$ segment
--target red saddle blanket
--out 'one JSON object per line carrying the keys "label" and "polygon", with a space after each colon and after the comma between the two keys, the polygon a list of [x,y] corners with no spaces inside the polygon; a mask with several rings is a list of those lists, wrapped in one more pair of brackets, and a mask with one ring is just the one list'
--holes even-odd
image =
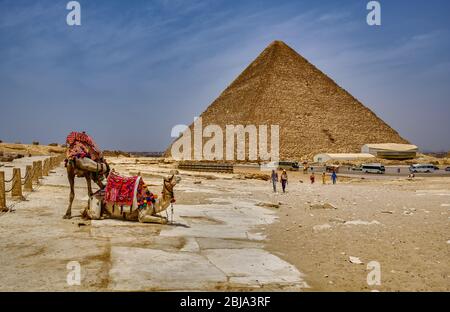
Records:
{"label": "red saddle blanket", "polygon": [[[143,196],[144,183],[142,179],[138,176],[128,177],[123,177],[111,172],[108,177],[107,181],[107,185],[105,189],[105,201],[107,202],[114,203],[120,205],[126,205],[130,206],[133,205],[133,202],[136,195],[138,204]],[[138,185],[135,184],[138,183]]]}
{"label": "red saddle blanket", "polygon": [[83,132],[82,133],[78,132],[72,132],[67,136],[66,143],[68,147],[66,154],[68,159],[81,158],[87,157],[95,161],[100,162],[103,160],[103,155],[99,148],[98,148],[96,144],[90,136]]}

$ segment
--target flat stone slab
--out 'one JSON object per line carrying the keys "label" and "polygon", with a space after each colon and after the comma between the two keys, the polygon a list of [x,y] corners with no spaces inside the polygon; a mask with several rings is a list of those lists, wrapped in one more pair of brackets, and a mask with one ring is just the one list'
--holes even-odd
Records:
{"label": "flat stone slab", "polygon": [[183,252],[168,252],[154,249],[119,247],[113,247],[111,250],[111,260],[110,281],[108,288],[115,291],[165,291],[188,290],[203,290],[214,289],[227,281],[225,274],[208,261],[206,257],[195,253]]}
{"label": "flat stone slab", "polygon": [[111,268],[109,274],[109,289],[116,291],[155,291],[204,290],[255,288],[262,288],[270,290],[288,289],[297,290],[308,287],[301,274],[295,267],[262,249],[211,249],[203,251],[199,254],[191,252],[170,252],[152,249],[129,247],[112,247],[111,252]]}
{"label": "flat stone slab", "polygon": [[178,236],[191,237],[218,238],[242,240],[264,240],[266,236],[261,233],[254,233],[254,227],[260,225],[269,224],[273,222],[276,218],[273,212],[268,209],[257,207],[253,203],[237,202],[224,205],[215,204],[203,205],[176,205],[174,212],[174,222],[186,225],[185,227],[168,228],[164,227],[159,235],[171,237]]}
{"label": "flat stone slab", "polygon": [[202,250],[207,249],[232,249],[255,248],[263,248],[263,243],[251,241],[243,240],[228,239],[208,238],[197,238],[196,240]]}
{"label": "flat stone slab", "polygon": [[273,289],[286,288],[295,289],[308,288],[307,284],[303,279],[303,274],[298,271],[294,266],[262,249],[247,249],[209,249],[202,252],[211,262],[228,276],[230,286],[239,287],[247,287],[251,288],[264,287]]}

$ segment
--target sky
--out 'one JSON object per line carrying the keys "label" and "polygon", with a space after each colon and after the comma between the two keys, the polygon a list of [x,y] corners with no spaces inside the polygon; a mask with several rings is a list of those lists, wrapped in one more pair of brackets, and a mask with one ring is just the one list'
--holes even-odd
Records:
{"label": "sky", "polygon": [[81,7],[81,26],[68,26],[66,22],[68,0],[0,0],[0,140],[11,142],[63,143],[69,131],[88,131],[102,149],[136,151],[163,151],[171,141],[171,129],[178,124],[189,124],[274,40],[284,41],[363,103],[406,138],[424,151],[450,151],[450,0],[417,1],[397,0],[381,1],[381,26],[368,26],[366,0],[281,1],[187,0],[124,1],[120,0],[79,0]]}

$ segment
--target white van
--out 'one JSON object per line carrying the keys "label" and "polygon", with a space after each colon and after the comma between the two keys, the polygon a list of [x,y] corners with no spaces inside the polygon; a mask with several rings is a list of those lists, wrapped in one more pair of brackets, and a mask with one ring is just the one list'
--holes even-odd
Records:
{"label": "white van", "polygon": [[431,164],[413,164],[415,165],[411,165],[409,169],[411,173],[431,173],[435,171],[437,167]]}
{"label": "white van", "polygon": [[361,171],[364,173],[372,173],[381,174],[385,173],[385,167],[381,164],[363,164],[361,167]]}

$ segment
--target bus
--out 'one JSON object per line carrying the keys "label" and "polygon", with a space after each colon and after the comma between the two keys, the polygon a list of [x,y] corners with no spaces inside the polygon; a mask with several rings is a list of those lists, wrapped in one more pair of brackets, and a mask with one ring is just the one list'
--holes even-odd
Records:
{"label": "bus", "polygon": [[435,165],[429,164],[413,164],[415,165],[411,165],[409,169],[411,173],[431,173],[435,171],[437,167]]}
{"label": "bus", "polygon": [[369,173],[384,174],[385,172],[385,167],[381,164],[363,164],[361,167],[361,171],[364,173]]}

